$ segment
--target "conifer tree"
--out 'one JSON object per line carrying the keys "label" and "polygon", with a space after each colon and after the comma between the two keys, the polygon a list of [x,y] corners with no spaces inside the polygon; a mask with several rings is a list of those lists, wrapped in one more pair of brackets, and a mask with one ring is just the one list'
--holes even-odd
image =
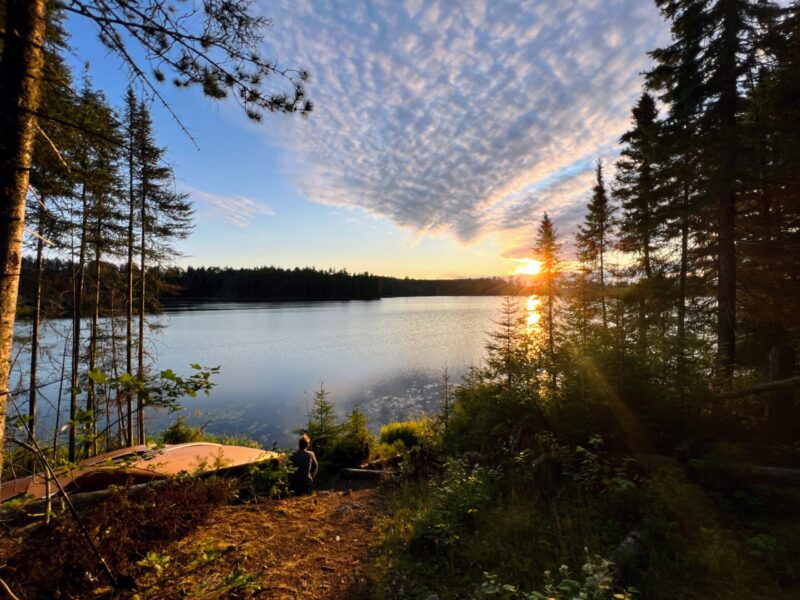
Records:
{"label": "conifer tree", "polygon": [[551,391],[555,395],[557,378],[556,371],[556,349],[555,316],[556,288],[560,273],[560,244],[557,238],[557,231],[547,213],[545,212],[538,226],[534,250],[535,255],[542,265],[538,276],[544,291],[546,310],[544,323],[551,381]]}
{"label": "conifer tree", "polygon": [[45,48],[46,60],[44,70],[46,76],[42,89],[42,109],[49,114],[57,116],[59,120],[42,123],[37,126],[30,179],[31,192],[28,197],[26,212],[28,216],[28,230],[32,231],[35,267],[33,277],[34,296],[32,305],[31,342],[31,357],[28,382],[28,406],[29,428],[32,436],[36,433],[37,399],[39,393],[38,366],[41,352],[40,341],[40,330],[45,311],[43,305],[44,286],[43,277],[43,263],[45,255],[45,246],[58,247],[62,240],[67,220],[62,213],[64,199],[73,193],[74,177],[67,160],[75,153],[72,145],[75,139],[74,130],[62,123],[74,120],[74,101],[71,88],[72,76],[60,55],[65,48],[65,33],[56,13],[50,12]]}
{"label": "conifer tree", "polygon": [[[69,457],[72,462],[76,457],[77,425],[79,414],[78,397],[81,383],[79,377],[82,353],[82,322],[84,315],[84,298],[87,257],[93,246],[96,253],[96,273],[100,264],[99,248],[105,243],[102,239],[112,208],[119,200],[118,149],[120,145],[120,136],[116,132],[117,122],[112,110],[101,93],[94,90],[86,79],[77,106],[79,123],[84,126],[78,133],[74,162],[80,191],[79,200],[73,210],[76,218],[75,227],[78,240],[77,256],[73,258],[72,354],[71,359],[70,394]],[[87,399],[86,416],[92,429],[96,411],[93,383],[90,382],[90,392]],[[90,362],[92,367],[94,345],[97,334],[94,318],[91,335]],[[104,132],[103,139],[91,134],[90,124]],[[96,274],[96,295],[99,294],[99,278]]]}
{"label": "conifer tree", "polygon": [[601,315],[604,332],[608,327],[608,319],[606,301],[606,255],[611,243],[611,231],[614,208],[610,203],[604,184],[602,162],[598,160],[595,171],[596,181],[592,191],[592,197],[588,205],[583,224],[580,225],[576,237],[579,261],[586,267],[586,275],[596,280],[599,287],[599,295],[601,303]]}
{"label": "conifer tree", "polygon": [[[175,254],[174,242],[188,236],[192,227],[191,220],[192,208],[187,195],[179,193],[174,189],[174,180],[172,170],[165,162],[165,149],[156,145],[149,112],[144,102],[139,102],[134,125],[136,196],[139,232],[138,240],[139,278],[137,293],[138,311],[137,376],[142,380],[145,375],[145,332],[148,292],[148,281],[156,272],[155,267]],[[144,443],[144,419],[142,397],[137,399],[137,443]],[[129,214],[128,228],[130,233],[131,222]],[[156,283],[151,279],[150,284]]]}
{"label": "conifer tree", "polygon": [[[717,334],[719,358],[723,374],[732,375],[736,360],[736,306],[737,276],[736,253],[736,206],[741,187],[739,164],[742,158],[743,128],[742,120],[743,98],[743,82],[753,75],[763,43],[761,26],[775,14],[775,4],[767,0],[655,0],[664,15],[671,23],[673,40],[671,45],[651,53],[657,64],[650,76],[651,85],[657,89],[665,89],[674,97],[693,94],[700,109],[698,122],[701,132],[703,163],[708,176],[703,188],[703,198],[716,208],[715,238],[717,263]],[[690,58],[696,58],[703,76],[697,87],[677,88],[679,84],[687,82],[674,76],[676,65],[686,65]]]}

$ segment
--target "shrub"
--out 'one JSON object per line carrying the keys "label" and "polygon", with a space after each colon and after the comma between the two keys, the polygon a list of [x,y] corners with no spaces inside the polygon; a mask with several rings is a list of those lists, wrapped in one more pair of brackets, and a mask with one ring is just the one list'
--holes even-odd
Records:
{"label": "shrub", "polygon": [[623,589],[614,587],[610,561],[599,556],[587,556],[586,562],[582,567],[583,581],[565,565],[560,566],[558,582],[549,571],[545,572],[545,585],[543,591],[524,592],[517,586],[501,582],[497,575],[484,572],[484,581],[476,594],[477,598],[491,597],[500,600],[581,600],[590,598],[596,600],[632,600],[638,592],[633,588]]}
{"label": "shrub", "polygon": [[176,421],[162,433],[161,439],[164,444],[178,444],[202,441],[204,439],[203,428],[188,426],[184,417],[178,417]]}
{"label": "shrub", "polygon": [[433,434],[431,422],[427,419],[422,419],[390,423],[381,427],[379,438],[380,444],[392,445],[399,441],[408,449],[428,443],[432,441]]}
{"label": "shrub", "polygon": [[334,441],[330,453],[331,462],[338,467],[348,467],[360,465],[369,458],[374,443],[374,439],[368,428],[366,416],[356,408],[351,413],[342,425],[339,436]]}
{"label": "shrub", "polygon": [[249,481],[254,492],[260,495],[276,498],[287,496],[289,491],[289,479],[291,474],[294,470],[290,462],[281,457],[260,462],[253,465],[249,468],[247,473]]}
{"label": "shrub", "polygon": [[413,553],[423,556],[435,556],[443,551],[447,551],[473,530],[477,513],[486,508],[491,499],[490,485],[499,475],[497,471],[477,466],[469,471],[462,462],[457,461],[450,464],[441,483],[435,486],[432,493],[433,506],[416,521],[409,542],[409,548]]}

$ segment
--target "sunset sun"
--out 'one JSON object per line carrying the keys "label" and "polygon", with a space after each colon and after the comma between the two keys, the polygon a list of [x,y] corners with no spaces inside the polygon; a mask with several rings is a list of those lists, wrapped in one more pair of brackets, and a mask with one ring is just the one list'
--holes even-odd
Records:
{"label": "sunset sun", "polygon": [[514,273],[516,275],[536,275],[540,273],[542,265],[541,261],[534,259],[522,259],[522,264],[521,264],[515,268]]}

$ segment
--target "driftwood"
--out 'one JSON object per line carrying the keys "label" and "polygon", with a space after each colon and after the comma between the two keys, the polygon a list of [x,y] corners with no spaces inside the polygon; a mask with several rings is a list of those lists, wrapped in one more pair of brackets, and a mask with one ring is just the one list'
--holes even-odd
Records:
{"label": "driftwood", "polygon": [[800,376],[773,381],[725,393],[717,396],[718,399],[732,399],[751,395],[755,395],[789,387],[800,387]]}
{"label": "driftwood", "polygon": [[344,468],[340,470],[340,477],[343,479],[379,479],[392,476],[396,473],[390,471],[374,469]]}

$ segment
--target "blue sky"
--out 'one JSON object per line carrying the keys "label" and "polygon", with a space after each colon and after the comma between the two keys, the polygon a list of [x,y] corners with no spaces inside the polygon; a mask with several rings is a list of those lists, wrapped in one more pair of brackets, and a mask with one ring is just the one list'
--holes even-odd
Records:
{"label": "blue sky", "polygon": [[[262,124],[251,124],[234,103],[214,103],[196,90],[162,90],[198,144],[199,150],[157,103],[152,106],[159,142],[168,147],[180,188],[191,194],[197,210],[195,233],[183,243],[181,264],[247,266],[260,265],[338,267],[398,276],[447,277],[509,274],[515,267],[514,259],[530,255],[534,228],[544,210],[550,212],[567,242],[589,198],[594,160],[603,157],[612,173],[618,138],[628,128],[630,109],[641,91],[641,72],[650,65],[645,52],[667,42],[668,29],[650,0],[425,1],[341,2],[279,0],[258,6],[274,22],[266,37],[267,51],[284,65],[308,68],[312,78],[308,90],[316,109],[308,118],[269,115]],[[95,84],[117,103],[129,79],[121,61],[100,46],[89,23],[70,20],[75,65],[88,59]]]}

